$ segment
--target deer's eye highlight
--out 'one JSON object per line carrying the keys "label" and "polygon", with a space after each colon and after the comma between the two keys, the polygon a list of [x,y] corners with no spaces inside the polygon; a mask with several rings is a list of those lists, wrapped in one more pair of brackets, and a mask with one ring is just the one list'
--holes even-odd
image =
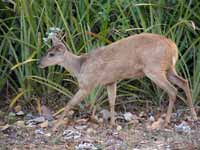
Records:
{"label": "deer's eye highlight", "polygon": [[52,57],[54,56],[54,53],[50,53],[49,56]]}

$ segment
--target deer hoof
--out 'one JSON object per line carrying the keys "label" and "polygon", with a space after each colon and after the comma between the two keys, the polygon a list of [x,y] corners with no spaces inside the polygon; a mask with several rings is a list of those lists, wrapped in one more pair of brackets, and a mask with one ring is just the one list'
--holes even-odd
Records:
{"label": "deer hoof", "polygon": [[59,131],[58,130],[58,129],[62,123],[61,122],[57,122],[59,123],[56,123],[53,127],[52,131],[55,132]]}
{"label": "deer hoof", "polygon": [[193,112],[192,115],[193,120],[195,121],[199,120],[198,119],[196,112]]}

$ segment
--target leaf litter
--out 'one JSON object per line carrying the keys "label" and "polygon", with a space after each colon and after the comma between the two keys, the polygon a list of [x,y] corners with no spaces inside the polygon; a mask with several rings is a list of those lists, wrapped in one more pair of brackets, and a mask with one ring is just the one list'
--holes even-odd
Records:
{"label": "leaf litter", "polygon": [[24,115],[24,121],[21,116],[16,116],[15,113],[10,113],[10,116],[15,117],[20,117],[21,120],[18,120],[14,123],[1,126],[0,139],[0,149],[10,149],[14,150],[29,149],[60,150],[58,149],[81,150],[149,150],[156,149],[154,150],[192,149],[200,149],[200,121],[192,121],[186,117],[179,118],[182,116],[179,112],[173,116],[171,125],[167,128],[162,128],[163,120],[164,122],[163,116],[157,117],[152,114],[148,115],[147,113],[142,111],[139,113],[128,112],[116,114],[117,122],[118,125],[114,128],[110,128],[109,124],[101,122],[104,121],[109,122],[109,115],[107,110],[102,111],[97,114],[96,118],[103,121],[91,122],[90,116],[82,118],[71,119],[66,126],[62,126],[56,133],[52,131],[52,124],[57,121],[51,116],[51,111],[44,107],[41,116],[35,116],[31,114]]}

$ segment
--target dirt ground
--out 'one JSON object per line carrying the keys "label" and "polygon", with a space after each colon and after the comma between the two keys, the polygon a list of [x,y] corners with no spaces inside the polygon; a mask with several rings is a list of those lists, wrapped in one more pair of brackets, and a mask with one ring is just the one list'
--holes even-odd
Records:
{"label": "dirt ground", "polygon": [[176,130],[174,124],[167,128],[157,129],[152,130],[147,128],[146,123],[148,121],[138,121],[121,123],[115,128],[110,128],[105,124],[97,124],[87,120],[89,119],[80,119],[70,123],[64,127],[60,128],[57,132],[53,132],[51,127],[46,128],[42,128],[37,125],[30,127],[25,126],[21,126],[14,124],[4,129],[0,133],[0,149],[3,150],[65,150],[63,149],[70,150],[196,150],[200,149],[200,121],[192,122],[187,122],[190,128],[185,132]]}

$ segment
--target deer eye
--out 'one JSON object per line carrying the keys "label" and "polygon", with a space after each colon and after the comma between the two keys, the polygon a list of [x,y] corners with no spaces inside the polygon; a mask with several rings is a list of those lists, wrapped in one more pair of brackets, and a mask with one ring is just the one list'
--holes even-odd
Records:
{"label": "deer eye", "polygon": [[49,53],[49,56],[52,57],[54,56],[54,53]]}

